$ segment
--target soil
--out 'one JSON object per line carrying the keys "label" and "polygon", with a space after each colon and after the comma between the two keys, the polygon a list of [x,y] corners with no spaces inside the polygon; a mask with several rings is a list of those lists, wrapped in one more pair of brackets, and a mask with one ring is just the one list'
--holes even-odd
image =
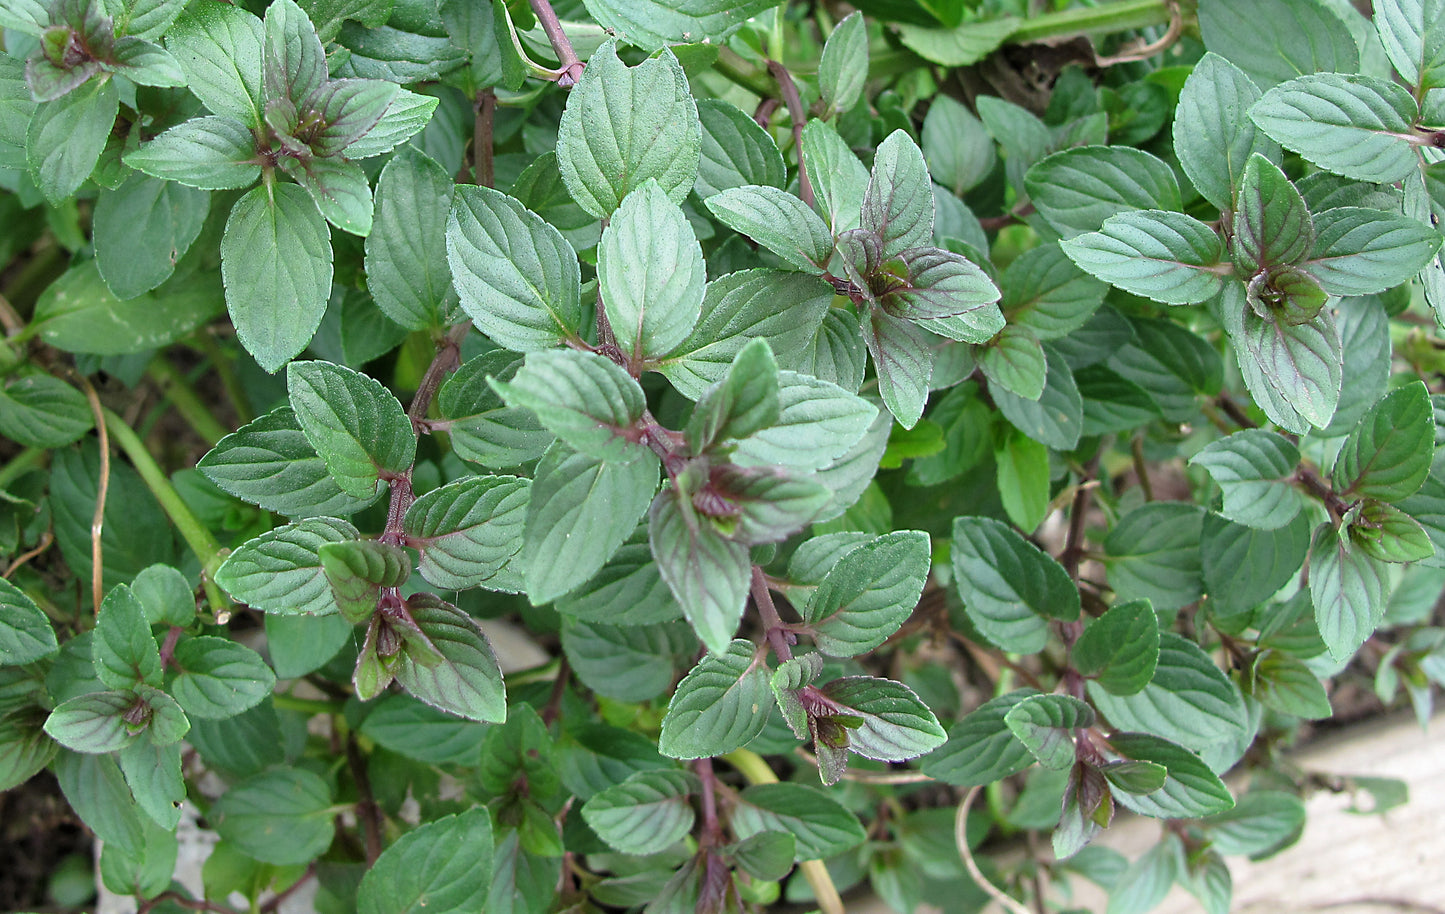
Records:
{"label": "soil", "polygon": [[0,911],[19,911],[36,912],[50,910],[47,889],[50,875],[63,860],[76,854],[89,861],[92,855],[92,837],[67,805],[54,776],[46,770],[20,787],[0,793]]}

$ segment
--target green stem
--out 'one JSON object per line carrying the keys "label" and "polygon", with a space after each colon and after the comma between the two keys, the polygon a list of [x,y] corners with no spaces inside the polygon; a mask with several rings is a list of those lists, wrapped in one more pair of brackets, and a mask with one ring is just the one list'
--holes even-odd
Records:
{"label": "green stem", "polygon": [[191,426],[199,434],[213,446],[230,432],[211,413],[185,376],[163,356],[157,356],[147,368],[148,375],[160,385],[170,403]]}
{"label": "green stem", "polygon": [[719,49],[719,55],[714,67],[716,71],[737,85],[751,92],[761,98],[769,98],[773,93],[776,85],[764,69],[760,68],[723,44]]}
{"label": "green stem", "polygon": [[23,450],[0,468],[0,490],[8,485],[29,470],[41,464],[47,453],[46,449],[30,447]]}
{"label": "green stem", "polygon": [[286,710],[309,714],[340,714],[344,708],[344,702],[337,700],[313,699],[302,698],[284,693],[277,693],[272,696],[274,706],[279,710]]}
{"label": "green stem", "polygon": [[217,340],[204,329],[192,336],[190,341],[196,350],[208,357],[237,415],[238,422],[243,425],[253,420],[255,416],[240,380],[234,369],[234,364]]}
{"label": "green stem", "polygon": [[1168,0],[1120,0],[1090,8],[1081,7],[1051,13],[1025,20],[1007,39],[1007,44],[1026,44],[1084,35],[1098,35],[1167,24],[1171,17],[1171,6]]}
{"label": "green stem", "polygon": [[121,417],[107,409],[104,413],[106,427],[112,439],[127,456],[171,521],[175,525],[202,566],[202,577],[209,601],[217,613],[229,613],[229,603],[214,583],[214,576],[223,559],[221,547],[209,531],[191,511],[170,483],[166,475],[149,452],[140,438]]}

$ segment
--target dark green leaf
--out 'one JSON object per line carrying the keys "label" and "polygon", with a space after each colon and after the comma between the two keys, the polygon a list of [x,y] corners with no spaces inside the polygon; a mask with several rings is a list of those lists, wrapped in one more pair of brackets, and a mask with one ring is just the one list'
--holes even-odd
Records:
{"label": "dark green leaf", "polygon": [[848,551],[828,570],[803,613],[804,620],[812,625],[812,636],[819,649],[832,656],[847,657],[873,650],[895,632],[911,614],[926,583],[930,566],[930,545],[928,536],[921,531],[904,530],[891,533]]}
{"label": "dark green leaf", "polygon": [[1320,72],[1355,73],[1359,68],[1359,57],[1355,42],[1340,15],[1326,5],[1310,0],[1209,0],[1199,13],[1199,24],[1206,48],[1236,64],[1265,88],[1299,75]]}
{"label": "dark green leaf", "polygon": [[1063,769],[1075,764],[1077,754],[1072,731],[1092,727],[1095,719],[1094,711],[1086,702],[1064,695],[1035,695],[1019,702],[1008,711],[1004,721],[1007,727],[1041,765],[1050,769]]}
{"label": "dark green leaf", "polygon": [[494,468],[513,466],[539,458],[555,439],[540,423],[535,414],[528,409],[509,407],[490,385],[489,378],[509,381],[523,363],[522,357],[504,350],[494,350],[463,364],[441,387],[436,400],[454,451],[463,459]]}
{"label": "dark green leaf", "polygon": [[376,540],[362,540],[324,544],[318,550],[318,557],[341,615],[349,622],[360,624],[366,622],[377,607],[381,589],[400,587],[410,575],[411,559],[401,547]]}
{"label": "dark green leaf", "polygon": [[97,200],[93,224],[97,266],[110,289],[118,298],[128,299],[149,291],[171,277],[179,260],[201,232],[210,205],[209,194],[176,184],[140,175],[132,175],[114,191],[102,191]]}
{"label": "dark green leaf", "polygon": [[263,368],[274,372],[305,348],[310,341],[325,312],[332,281],[332,250],[326,220],[303,188],[283,182],[270,187],[258,187],[247,193],[232,209],[221,244],[221,263],[227,306],[241,342]]}
{"label": "dark green leaf", "polygon": [[698,455],[729,440],[744,439],[775,424],[780,418],[779,374],[773,354],[765,340],[757,339],[747,344],[735,358],[723,380],[709,387],[699,399],[686,428],[686,440],[691,451]]}
{"label": "dark green leaf", "polygon": [[325,543],[338,543],[356,539],[359,531],[345,520],[324,517],[306,520],[265,533],[238,547],[217,570],[216,580],[232,597],[265,612],[323,614],[335,611],[335,602],[321,565],[319,550]]}
{"label": "dark green leaf", "polygon": [[868,72],[868,41],[866,25],[860,12],[855,15],[851,14],[837,24],[827,38],[819,64],[819,92],[831,111],[842,112],[851,110],[862,95]]}
{"label": "dark green leaf", "polygon": [[114,126],[119,107],[119,98],[115,84],[110,80],[95,79],[69,94],[39,107],[30,121],[26,139],[30,175],[45,197],[55,205],[75,193],[91,173]]}
{"label": "dark green leaf", "polygon": [[649,513],[649,543],[660,574],[681,606],[689,622],[708,649],[716,654],[726,651],[739,622],[748,591],[751,563],[746,545],[725,538],[708,517],[701,515],[690,501],[685,501],[676,489],[669,488],[657,494]]}
{"label": "dark green leaf", "polygon": [[1218,236],[1207,225],[1180,213],[1157,211],[1125,212],[1109,217],[1098,231],[1063,241],[1063,250],[1077,265],[1094,276],[1129,292],[1170,304],[1190,304],[1206,301],[1218,292],[1223,282],[1217,269],[1224,252]]}
{"label": "dark green leaf", "polygon": [[1226,616],[1247,611],[1272,596],[1297,575],[1309,550],[1311,523],[1305,515],[1298,515],[1284,526],[1270,530],[1262,530],[1233,523],[1217,515],[1210,514],[1205,517],[1200,547],[1205,585],[1217,614]]}
{"label": "dark green leaf", "polygon": [[945,94],[938,94],[931,103],[923,123],[921,136],[923,149],[932,178],[956,195],[961,195],[981,183],[993,169],[996,159],[994,143],[981,122],[962,104]]}
{"label": "dark green leaf", "polygon": [[1305,823],[1305,810],[1303,802],[1292,794],[1271,790],[1254,790],[1240,796],[1234,808],[1209,818],[1203,823],[1212,844],[1220,853],[1231,855],[1251,855],[1263,853],[1275,847],[1296,833]]}
{"label": "dark green leaf", "polygon": [[1300,77],[1270,90],[1248,111],[1251,118],[1270,137],[1324,170],[1359,180],[1385,184],[1402,181],[1419,166],[1417,156],[1408,140],[1420,110],[1408,90],[1377,77],[1336,73],[1319,73]]}
{"label": "dark green leaf", "polygon": [[648,770],[636,772],[621,783],[595,795],[582,806],[582,816],[591,828],[615,849],[625,854],[640,855],[660,853],[678,842],[690,832],[695,818],[688,796],[697,790],[696,778],[681,770]]}
{"label": "dark green leaf", "polygon": [[601,462],[558,445],[549,450],[537,466],[529,502],[524,537],[524,554],[541,560],[528,562],[525,573],[528,596],[536,606],[577,589],[598,571],[629,536],[649,504],[657,484],[658,462],[647,456],[627,464]]}
{"label": "dark green leaf", "polygon": [[647,50],[654,51],[670,44],[692,42],[719,43],[749,19],[774,5],[774,0],[671,0],[665,3],[658,0],[588,0],[586,7],[591,16],[610,31]]}
{"label": "dark green leaf", "polygon": [[579,268],[574,250],[559,231],[510,197],[487,187],[459,188],[446,229],[447,257],[461,306],[479,329],[501,345],[520,352],[543,349],[578,334],[582,321]]}
{"label": "dark green leaf", "polygon": [[830,703],[841,706],[840,716],[862,718],[857,726],[847,725],[847,748],[861,757],[881,761],[903,761],[927,754],[945,742],[946,734],[934,715],[912,690],[900,683],[891,680],[867,676],[851,676],[834,680],[820,689]]}
{"label": "dark green leaf", "polygon": [[1113,791],[1116,801],[1137,813],[1162,818],[1195,818],[1223,812],[1234,806],[1234,799],[1222,782],[1197,755],[1182,746],[1152,735],[1137,733],[1116,733],[1109,737],[1109,744],[1124,757],[1163,765],[1169,771],[1164,786],[1151,794],[1141,795],[1121,790]]}
{"label": "dark green leaf", "polygon": [[979,706],[950,729],[947,742],[924,760],[923,771],[930,776],[953,785],[968,787],[985,785],[1020,772],[1034,763],[1034,757],[1006,725],[1005,718],[1010,710],[1024,700],[1039,693],[1032,689],[1020,689],[992,699]]}
{"label": "dark green leaf", "polygon": [[743,790],[733,813],[732,828],[739,839],[746,839],[765,831],[779,831],[792,834],[797,841],[797,860],[802,861],[828,858],[852,849],[865,840],[865,833],[856,816],[823,791],[800,784],[780,783],[755,785]]}
{"label": "dark green leaf", "polygon": [[603,461],[631,462],[650,452],[638,439],[640,433],[635,427],[646,406],[641,387],[622,367],[600,355],[568,349],[532,352],[510,382],[492,381],[492,385],[511,406],[530,408],[545,426],[579,452]]}
{"label": "dark green leaf", "polygon": [[500,669],[488,643],[475,621],[463,611],[429,594],[417,594],[407,599],[407,608],[428,643],[423,647],[407,639],[395,669],[396,681],[413,696],[437,708],[474,720],[496,723],[506,718],[505,694]]}
{"label": "dark green leaf", "polygon": [[1273,266],[1299,263],[1310,250],[1314,241],[1314,227],[1303,198],[1277,165],[1256,152],[1247,162],[1236,194],[1232,249],[1237,264],[1246,272]]}
{"label": "dark green leaf", "polygon": [[1295,445],[1279,435],[1264,430],[1247,429],[1211,443],[1189,460],[1192,465],[1204,466],[1223,493],[1222,514],[1234,522],[1261,529],[1275,529],[1287,523],[1297,515],[1303,505],[1302,495],[1292,484],[1292,475],[1299,463],[1299,452]]}
{"label": "dark green leaf", "polygon": [[763,731],[772,702],[767,669],[755,656],[755,647],[750,641],[736,640],[728,644],[724,650],[705,656],[678,686],[663,720],[659,749],[665,755],[676,758],[702,758],[724,754],[745,745]]}
{"label": "dark green leaf", "polygon": [[492,878],[493,842],[491,820],[486,807],[475,807],[464,812],[439,818],[405,834],[381,854],[363,876],[357,894],[359,914],[455,914],[482,909]]}
{"label": "dark green leaf", "polygon": [[158,647],[152,635],[149,622],[143,606],[128,586],[120,585],[110,591],[105,597],[100,608],[91,649],[97,677],[111,689],[133,689],[141,682],[156,687],[162,683],[162,667]]}
{"label": "dark green leaf", "polygon": [[382,171],[375,190],[373,230],[367,237],[365,249],[367,287],[381,310],[394,321],[411,330],[442,326],[456,304],[446,252],[446,228],[455,186],[441,166],[411,145],[398,153]]}
{"label": "dark green leaf", "polygon": [[271,693],[276,678],[260,655],[251,649],[223,638],[207,637],[185,637],[176,644],[172,660],[176,675],[168,687],[188,716],[206,719],[228,719],[256,705]]}
{"label": "dark green leaf", "polygon": [[45,723],[45,732],[58,743],[73,751],[91,754],[99,754],[117,751],[132,743],[148,721],[144,717],[139,724],[131,724],[126,717],[133,707],[143,705],[134,693],[127,691],[108,691],[84,695],[64,701],[54,709]]}
{"label": "dark green leaf", "polygon": [[878,146],[869,182],[863,198],[860,222],[862,229],[874,233],[881,243],[881,256],[886,260],[906,250],[929,246],[933,235],[934,205],[927,169],[922,152],[907,134],[900,130],[892,133]]}
{"label": "dark green leaf", "polygon": [[479,476],[463,479],[431,491],[420,497],[407,512],[403,526],[408,544],[420,552],[420,573],[434,585],[448,589],[465,589],[483,582],[498,572],[521,549],[530,485],[529,481],[512,477]]}
{"label": "dark green leaf", "polygon": [[619,347],[636,363],[668,354],[688,337],[699,317],[705,290],[706,272],[700,248],[683,212],[651,178],[626,197],[610,218],[598,248],[598,278],[601,298]]}
{"label": "dark green leaf", "polygon": [[783,186],[786,176],[782,156],[771,136],[746,113],[730,102],[709,98],[696,101],[702,132],[698,176],[694,186],[698,196],[705,200],[727,189],[749,185]]}
{"label": "dark green leaf", "polygon": [[1312,720],[1328,718],[1334,713],[1324,686],[1303,660],[1289,654],[1277,651],[1263,651],[1250,670],[1251,693],[1260,703],[1271,710]]}
{"label": "dark green leaf", "polygon": [[1396,389],[1379,400],[1364,416],[1346,440],[1336,460],[1332,475],[1335,487],[1345,493],[1394,502],[1414,494],[1420,487],[1428,474],[1434,447],[1435,424],[1428,392],[1423,383],[1416,382]]}
{"label": "dark green leaf", "polygon": [[1181,205],[1175,173],[1162,161],[1144,151],[1122,146],[1087,146],[1064,150],[1039,161],[1029,169],[1025,183],[1030,197],[1046,222],[1066,238],[1097,230],[1109,217],[1138,210],[1178,210]]}
{"label": "dark green leaf", "polygon": [[1149,602],[1141,600],[1114,605],[1102,616],[1090,623],[1072,647],[1071,660],[1080,675],[1096,679],[1100,687],[1114,695],[1135,694],[1147,686],[1154,676],[1159,656],[1160,635],[1158,619]]}
{"label": "dark green leaf", "polygon": [[222,838],[255,859],[281,866],[304,865],[323,853],[331,843],[334,833],[331,789],[319,775],[304,769],[274,769],[251,777],[231,787],[212,807],[208,817]]}
{"label": "dark green leaf", "polygon": [[934,358],[931,335],[913,323],[893,316],[878,308],[869,308],[863,326],[864,341],[872,358],[879,385],[879,390],[885,405],[901,426],[910,430],[921,417],[927,401]]}
{"label": "dark green leaf", "polygon": [[875,405],[834,384],[797,372],[783,371],[778,373],[780,410],[777,419],[739,443],[732,456],[733,463],[746,466],[778,465],[803,470],[822,469],[841,457],[861,441],[879,411]]}
{"label": "dark green leaf", "polygon": [[1174,147],[1184,172],[1202,195],[1220,211],[1232,209],[1246,164],[1252,155],[1260,154],[1275,165],[1281,160],[1278,144],[1257,130],[1250,118],[1239,116],[1260,99],[1262,93],[1244,72],[1228,60],[1214,53],[1207,53],[1192,70],[1181,91],[1173,128]]}
{"label": "dark green leaf", "polygon": [[130,355],[155,349],[185,336],[219,314],[224,308],[223,294],[214,274],[197,274],[165,284],[160,288],[120,302],[105,284],[95,261],[88,261],[68,271],[48,287],[41,296],[31,325],[47,343],[67,352],[101,355]]}
{"label": "dark green leaf", "polygon": [[1028,654],[1041,649],[1048,633],[1048,619],[1070,620],[1079,616],[1079,593],[1063,567],[1003,523],[986,517],[960,517],[954,521],[952,561],[955,579],[967,613],[980,632],[1006,650]]}
{"label": "dark green leaf", "polygon": [[1116,523],[1104,543],[1110,584],[1122,599],[1148,598],[1156,608],[1167,610],[1179,608],[1198,599],[1202,591],[1201,561],[1199,551],[1205,512],[1196,505],[1176,502],[1156,502],[1139,507],[1125,515]]}
{"label": "dark green leaf", "polygon": [[707,208],[723,223],[753,239],[795,267],[810,273],[821,273],[833,253],[833,237],[825,223],[796,196],[775,187],[743,185],[727,189],[706,198]]}
{"label": "dark green leaf", "polygon": [[0,390],[0,434],[28,447],[54,448],[63,446],[79,438],[93,426],[93,420],[86,397],[69,384],[48,374],[36,372],[12,376]]}
{"label": "dark green leaf", "polygon": [[1327,523],[1316,530],[1309,558],[1309,586],[1320,634],[1336,661],[1345,661],[1367,640],[1383,617],[1388,587],[1385,566],[1352,546],[1333,526]]}
{"label": "dark green leaf", "polygon": [[1330,293],[1336,295],[1362,295],[1382,292],[1407,281],[1435,258],[1441,244],[1440,233],[1414,219],[1362,207],[1341,207],[1321,213],[1317,220],[1317,237],[1304,268]]}
{"label": "dark green leaf", "polygon": [[686,625],[672,621],[656,624],[618,626],[609,619],[593,622],[567,618],[562,624],[562,646],[574,673],[584,685],[601,695],[624,702],[641,702],[664,695],[676,681],[678,664],[685,666],[696,651],[697,644]]}
{"label": "dark green leaf", "polygon": [[399,402],[377,380],[342,366],[322,361],[294,362],[287,370],[287,384],[292,408],[308,441],[318,451],[334,481],[346,492],[361,499],[375,495],[383,480],[408,471],[414,459],[416,440],[409,421]]}
{"label": "dark green leaf", "polygon": [[0,654],[6,666],[17,666],[33,662],[56,653],[59,649],[55,633],[43,611],[22,591],[7,580],[0,579]]}
{"label": "dark green leaf", "polygon": [[[600,218],[611,216],[628,194],[653,178],[672,202],[680,204],[697,179],[702,127],[681,66],[670,50],[629,68],[617,56],[614,42],[608,41],[595,51],[567,103],[558,128],[557,155],[563,178],[574,199],[588,212]],[[659,6],[653,17],[666,17]]]}

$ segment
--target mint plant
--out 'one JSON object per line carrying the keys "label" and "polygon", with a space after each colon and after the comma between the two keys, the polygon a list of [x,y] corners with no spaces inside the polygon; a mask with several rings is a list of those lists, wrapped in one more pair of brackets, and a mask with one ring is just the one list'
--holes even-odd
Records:
{"label": "mint plant", "polygon": [[[754,911],[793,901],[833,914],[865,887],[895,910],[1062,907],[1081,878],[1110,892],[1109,914],[1149,911],[1177,882],[1212,913],[1230,909],[1229,855],[1268,856],[1296,840],[1309,792],[1326,785],[1400,803],[1398,784],[1301,771],[1282,754],[1360,680],[1387,706],[1403,690],[1424,725],[1445,672],[1445,470],[1437,466],[1445,148],[1445,10],[1417,0],[1378,0],[1372,18],[1327,0],[1140,0],[1095,4],[865,2],[839,20],[832,5],[757,0],[460,2],[0,0],[0,255],[0,552],[0,788],[19,798],[55,788],[100,847],[96,878],[147,912],[269,910],[305,890],[318,910],[546,912],[551,910]],[[1097,840],[1121,810],[1162,820],[1159,843],[1132,862]],[[174,880],[183,817],[218,835],[198,886]],[[1046,833],[1021,863],[984,862],[986,838]],[[48,903],[40,885],[16,909]]]}

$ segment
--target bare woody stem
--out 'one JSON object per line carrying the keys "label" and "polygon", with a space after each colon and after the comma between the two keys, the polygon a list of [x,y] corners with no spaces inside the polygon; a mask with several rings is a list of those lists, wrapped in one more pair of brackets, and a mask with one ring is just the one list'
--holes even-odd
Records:
{"label": "bare woody stem", "polygon": [[473,140],[473,179],[479,186],[494,187],[494,126],[496,102],[495,91],[490,86],[479,91],[476,107]]}
{"label": "bare woody stem", "polygon": [[802,104],[798,90],[789,72],[782,63],[770,59],[767,63],[769,71],[776,80],[792,121],[792,129],[799,170],[799,196],[810,208],[814,203],[814,191],[807,173],[802,150],[802,134],[806,119],[806,112]]}
{"label": "bare woody stem", "polygon": [[584,67],[572,46],[549,0],[530,0],[530,4],[550,42],[554,52],[558,57],[560,73],[556,83],[563,88],[569,88],[577,83]]}

